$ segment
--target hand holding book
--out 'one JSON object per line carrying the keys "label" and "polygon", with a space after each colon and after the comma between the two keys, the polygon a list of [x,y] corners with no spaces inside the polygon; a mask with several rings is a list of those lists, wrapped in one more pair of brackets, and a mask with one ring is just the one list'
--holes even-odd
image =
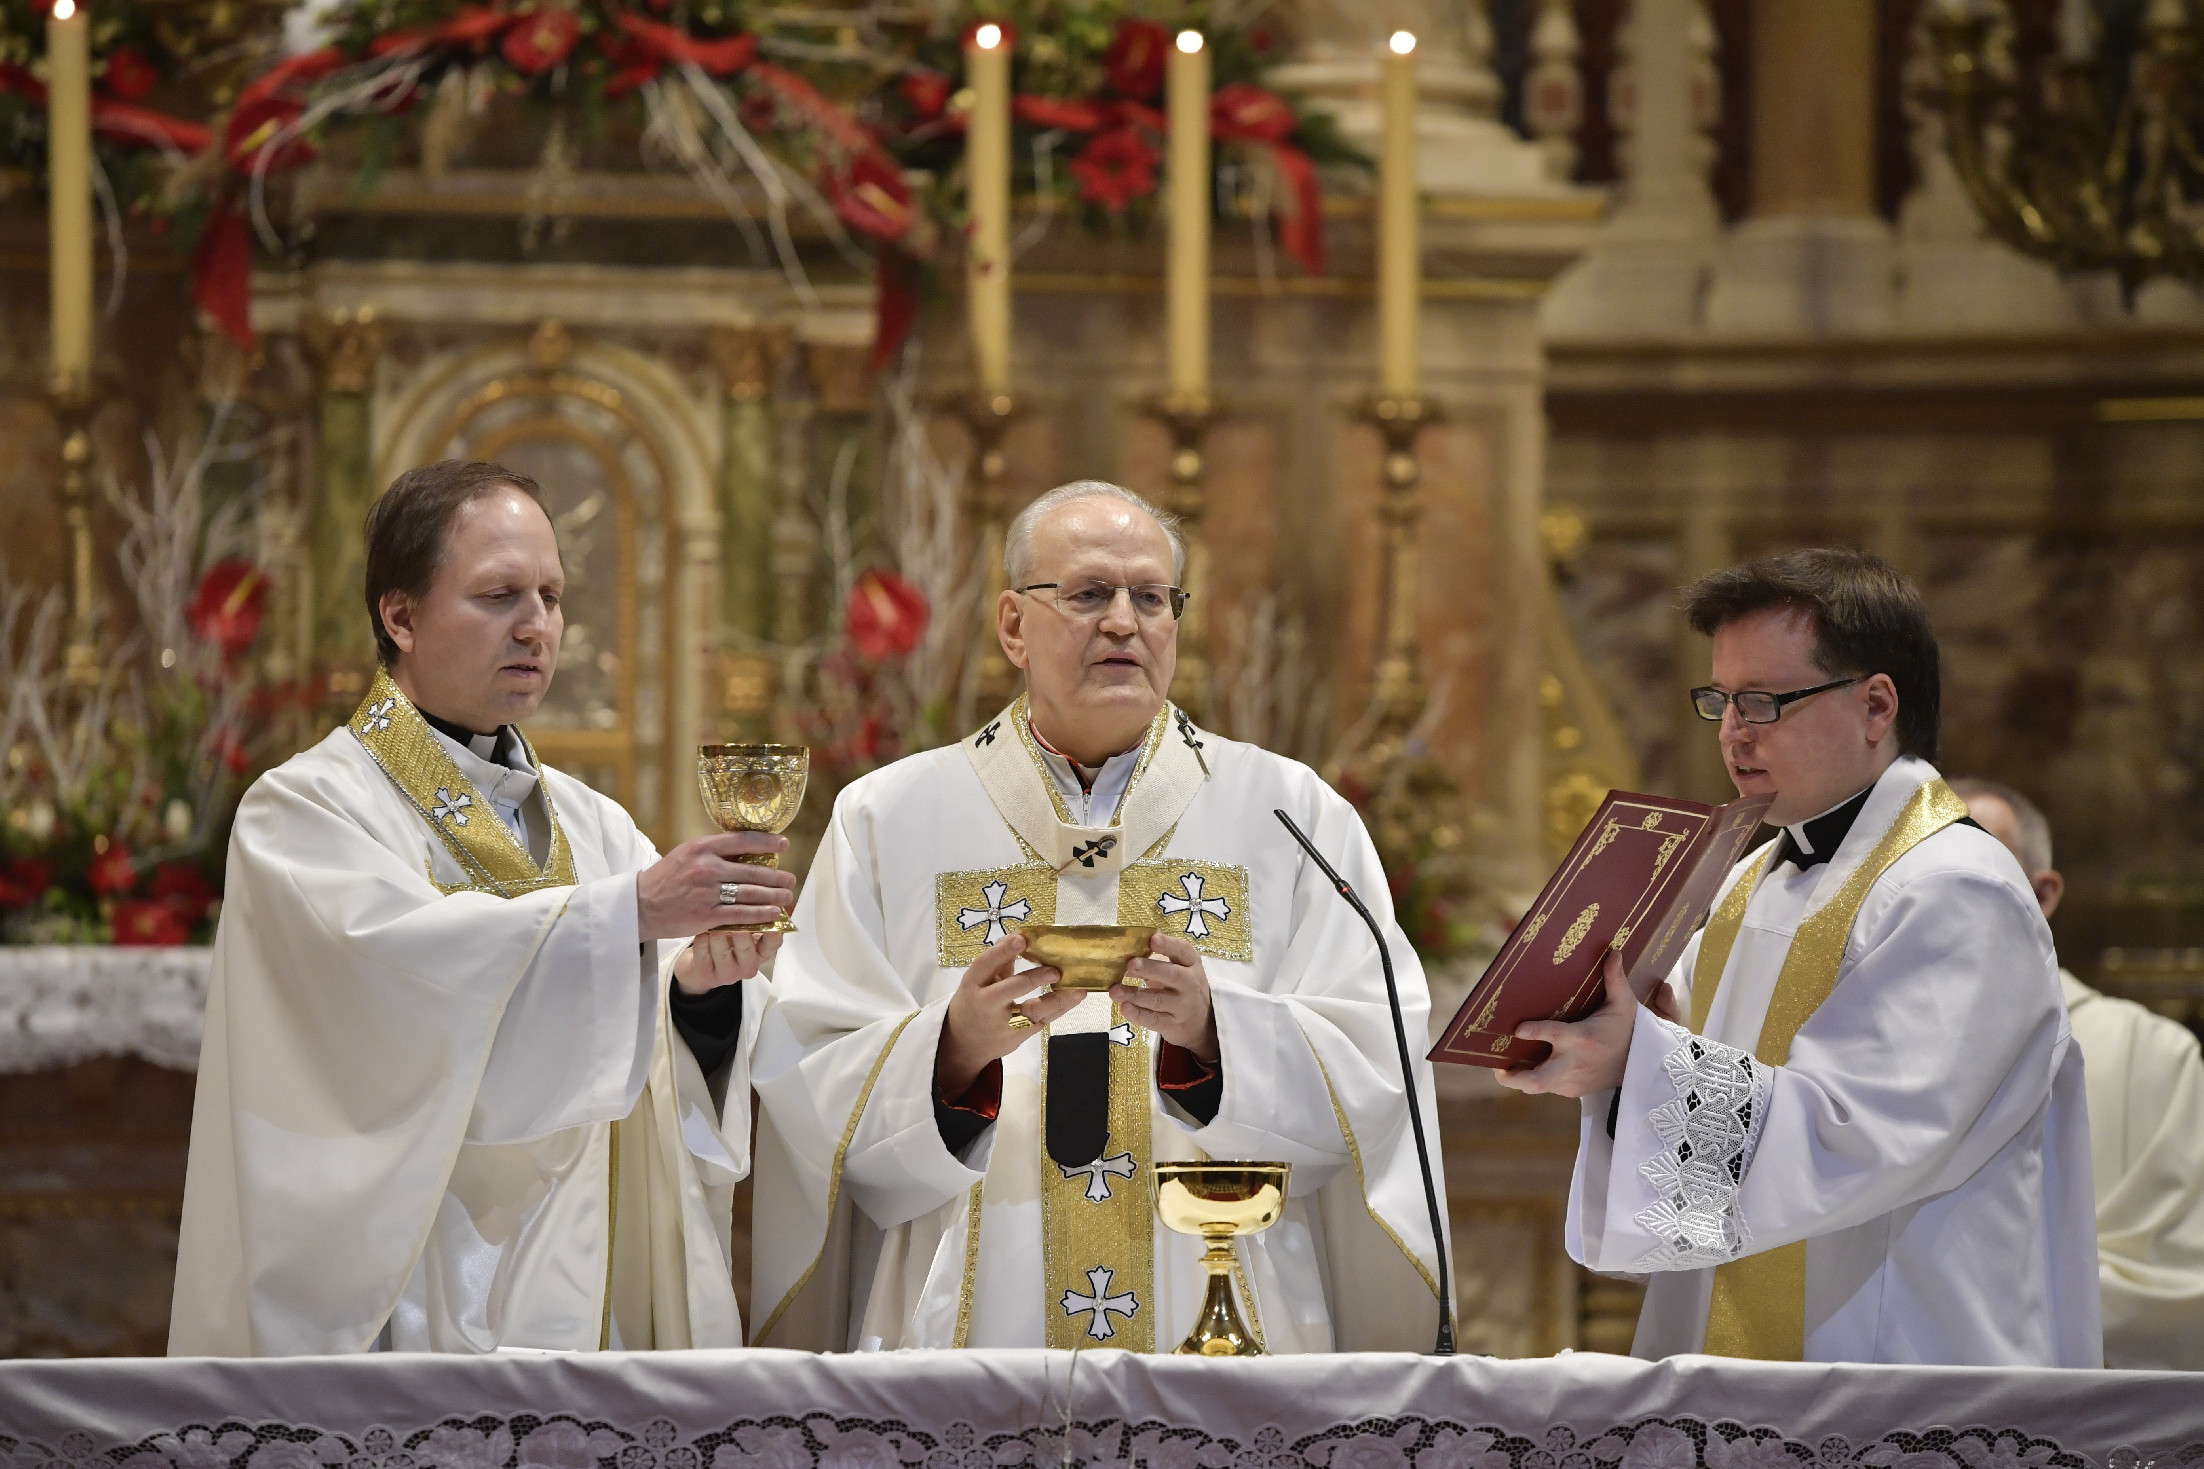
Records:
{"label": "hand holding book", "polygon": [[1644,999],[1660,986],[1709,909],[1724,877],[1741,856],[1774,796],[1743,799],[1718,807],[1666,797],[1612,792],[1456,1014],[1429,1059],[1505,1070],[1543,1062],[1552,1049],[1545,1042],[1515,1035],[1527,1021],[1577,1021],[1598,1008],[1610,986],[1601,962],[1608,953],[1619,955],[1620,979],[1634,998]]}

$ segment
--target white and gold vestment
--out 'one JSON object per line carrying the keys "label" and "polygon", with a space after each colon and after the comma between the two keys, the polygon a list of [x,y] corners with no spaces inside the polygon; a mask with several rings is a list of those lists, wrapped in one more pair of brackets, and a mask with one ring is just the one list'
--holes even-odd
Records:
{"label": "white and gold vestment", "polygon": [[[1429,998],[1412,950],[1392,921],[1385,876],[1355,812],[1305,766],[1200,730],[1168,704],[1151,725],[1115,814],[1072,811],[1048,773],[1021,699],[958,746],[920,754],[863,778],[842,792],[796,913],[799,930],[780,955],[754,1070],[761,1106],[755,1212],[755,1345],[804,1347],[1099,1346],[1168,1351],[1188,1332],[1204,1296],[1199,1239],[1170,1233],[1155,1219],[1149,1173],[1155,1161],[1206,1158],[1291,1162],[1291,1200],[1276,1227],[1241,1241],[1240,1278],[1253,1323],[1271,1352],[1428,1347],[1437,1326],[1436,1269],[1385,994],[1369,933],[1274,819],[1281,808],[1314,837],[1387,925],[1411,1035],[1423,1035]],[[992,941],[1033,923],[1135,923],[1186,936],[1204,954],[1221,1053],[1222,1100],[1204,1125],[1156,1084],[1159,1045],[1097,995],[1005,1059],[997,1119],[959,1157],[946,1146],[935,1116],[935,1061],[944,1014],[964,970]],[[1108,1085],[1072,1124],[1091,1133],[1066,1163],[1063,1111],[1048,1108],[1050,1057],[1072,1055],[1080,1035]],[[1428,1065],[1418,1060],[1426,1127],[1435,1138]]]}
{"label": "white and gold vestment", "polygon": [[2101,1366],[2088,1128],[2080,1054],[2071,1037],[2050,934],[2017,862],[1997,840],[1962,822],[1967,810],[1925,761],[1905,756],[1885,770],[1827,862],[1802,867],[1781,860],[1781,839],[1741,860],[1671,976],[1690,1003],[1697,1033],[1638,1007],[1622,1088],[1587,1096],[1566,1231],[1570,1255],[1595,1271],[1652,1273],[1633,1351],[1648,1358],[1695,1352],[1796,1360],[2065,1367]]}
{"label": "white and gold vestment", "polygon": [[720,1103],[667,1019],[667,968],[680,945],[639,942],[635,874],[658,856],[618,804],[524,754],[519,771],[493,765],[432,729],[382,674],[350,724],[256,781],[240,805],[231,843],[193,1121],[169,1351],[179,1355],[279,1355],[394,1350],[588,1349],[740,1345],[728,1250],[732,1191],[748,1168],[748,1054],[764,985],[746,985],[744,1026]]}

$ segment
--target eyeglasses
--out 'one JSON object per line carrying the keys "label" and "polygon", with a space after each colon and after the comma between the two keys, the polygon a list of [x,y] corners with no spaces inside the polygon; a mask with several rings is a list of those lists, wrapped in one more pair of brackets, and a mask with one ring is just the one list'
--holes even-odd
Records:
{"label": "eyeglasses", "polygon": [[1785,706],[1816,694],[1860,682],[1863,676],[1853,676],[1808,688],[1780,693],[1749,691],[1732,694],[1711,686],[1690,689],[1690,696],[1698,716],[1709,722],[1721,722],[1728,707],[1734,703],[1743,722],[1753,724],[1771,724],[1777,722]]}
{"label": "eyeglasses", "polygon": [[1036,583],[1012,589],[1023,594],[1053,593],[1048,598],[1062,615],[1076,621],[1097,620],[1115,604],[1119,592],[1127,593],[1133,610],[1140,621],[1159,622],[1167,615],[1172,620],[1179,619],[1191,594],[1176,586],[1165,584],[1118,585],[1095,581],[1068,587],[1060,583]]}

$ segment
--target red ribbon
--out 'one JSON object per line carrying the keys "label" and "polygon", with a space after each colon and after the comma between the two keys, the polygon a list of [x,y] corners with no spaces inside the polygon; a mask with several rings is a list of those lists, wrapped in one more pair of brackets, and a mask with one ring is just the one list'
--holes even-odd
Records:
{"label": "red ribbon", "polygon": [[750,65],[758,49],[758,36],[747,32],[717,40],[700,40],[675,27],[621,11],[613,19],[644,53],[662,62],[693,64],[713,77],[727,77]]}
{"label": "red ribbon", "polygon": [[251,228],[242,205],[231,191],[226,191],[210,211],[196,247],[191,271],[195,304],[240,346],[250,350],[255,340],[251,322]]}
{"label": "red ribbon", "polygon": [[1290,209],[1279,221],[1280,244],[1313,276],[1325,273],[1321,196],[1313,159],[1289,142],[1296,121],[1290,105],[1274,93],[1248,83],[1234,83],[1219,89],[1212,98],[1211,119],[1212,136],[1223,141],[1242,141],[1268,147],[1272,162],[1287,187]]}
{"label": "red ribbon", "polygon": [[167,145],[185,153],[199,153],[211,145],[214,134],[204,125],[127,103],[94,98],[91,107],[91,121],[96,132],[101,136],[120,143]]}

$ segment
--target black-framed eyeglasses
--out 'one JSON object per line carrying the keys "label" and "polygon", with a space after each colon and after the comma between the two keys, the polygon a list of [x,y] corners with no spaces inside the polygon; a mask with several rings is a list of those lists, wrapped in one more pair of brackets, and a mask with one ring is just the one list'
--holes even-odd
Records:
{"label": "black-framed eyeglasses", "polygon": [[1068,587],[1060,583],[1035,583],[1011,589],[1022,594],[1053,594],[1049,598],[1060,613],[1075,620],[1099,620],[1115,603],[1119,592],[1127,593],[1135,616],[1144,621],[1159,621],[1167,615],[1172,620],[1179,619],[1191,594],[1179,587],[1167,584],[1120,585],[1094,581]]}
{"label": "black-framed eyeglasses", "polygon": [[1711,686],[1690,689],[1690,696],[1698,716],[1709,722],[1721,722],[1729,705],[1735,704],[1742,721],[1753,724],[1771,724],[1777,722],[1785,706],[1819,693],[1844,687],[1861,681],[1864,676],[1852,676],[1808,688],[1785,692],[1746,691],[1732,694]]}

